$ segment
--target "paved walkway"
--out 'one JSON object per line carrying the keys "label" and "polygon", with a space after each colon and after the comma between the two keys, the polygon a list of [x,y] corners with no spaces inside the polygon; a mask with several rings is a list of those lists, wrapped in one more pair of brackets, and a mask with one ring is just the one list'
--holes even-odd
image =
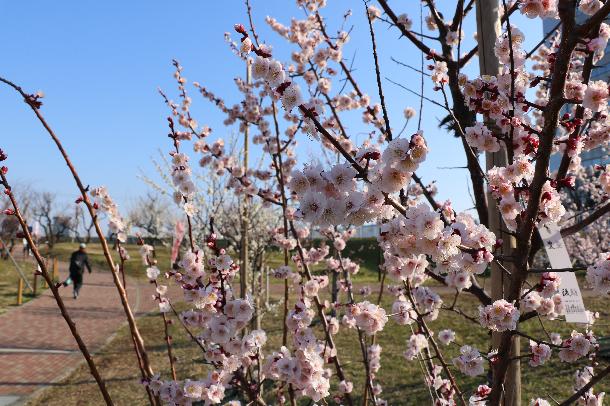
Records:
{"label": "paved walkway", "polygon": [[[0,406],[17,403],[41,388],[59,380],[71,372],[83,359],[83,358],[48,288],[39,298],[32,300],[24,305],[0,315]],[[119,298],[109,272],[95,272],[91,274],[85,274],[83,287],[77,300],[72,299],[72,287],[60,288],[60,292],[68,310],[90,351],[94,352],[100,349],[126,321]],[[128,294],[133,311],[140,314],[151,311],[157,305],[150,299],[152,292],[151,285],[145,281],[138,283],[128,280]],[[67,276],[66,264],[60,264],[60,277],[64,280]]]}

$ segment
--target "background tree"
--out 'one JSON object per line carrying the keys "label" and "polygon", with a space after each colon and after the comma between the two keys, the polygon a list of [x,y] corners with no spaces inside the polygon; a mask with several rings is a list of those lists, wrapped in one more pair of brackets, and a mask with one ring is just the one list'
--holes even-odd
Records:
{"label": "background tree", "polygon": [[128,213],[127,220],[133,231],[139,231],[147,244],[161,244],[166,245],[171,238],[173,227],[175,220],[172,211],[166,198],[159,192],[147,192],[145,196],[138,197],[136,201]]}
{"label": "background tree", "polygon": [[70,232],[75,229],[76,221],[74,217],[68,213],[65,207],[62,207],[58,201],[56,195],[50,192],[35,192],[32,204],[32,216],[40,225],[43,231],[46,244],[51,248],[62,239],[70,236]]}

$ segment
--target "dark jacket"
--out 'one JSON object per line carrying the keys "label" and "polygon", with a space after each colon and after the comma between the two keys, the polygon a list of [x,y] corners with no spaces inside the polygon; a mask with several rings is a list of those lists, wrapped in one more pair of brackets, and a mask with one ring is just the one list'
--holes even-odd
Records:
{"label": "dark jacket", "polygon": [[71,254],[69,271],[71,275],[80,275],[84,274],[85,266],[89,272],[91,272],[91,268],[89,263],[87,254],[82,251],[77,251]]}

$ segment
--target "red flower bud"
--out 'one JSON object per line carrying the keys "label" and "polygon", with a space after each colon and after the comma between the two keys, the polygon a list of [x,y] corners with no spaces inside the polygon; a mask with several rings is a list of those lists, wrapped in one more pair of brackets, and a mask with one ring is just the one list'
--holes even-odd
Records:
{"label": "red flower bud", "polygon": [[0,161],[3,161],[7,159],[8,157],[5,152],[1,149],[0,150]]}
{"label": "red flower bud", "polygon": [[283,83],[277,87],[276,91],[281,95],[283,95],[284,91],[291,85],[291,82],[285,82]]}
{"label": "red flower bud", "polygon": [[0,172],[5,175],[6,174],[8,173],[8,168],[6,166],[2,166],[0,169]]}
{"label": "red flower bud", "polygon": [[5,209],[4,212],[5,215],[14,215],[15,213],[16,212],[12,209],[8,208],[9,209]]}
{"label": "red flower bud", "polygon": [[550,200],[552,198],[552,194],[551,193],[547,191],[548,192],[546,192],[542,195],[541,200],[541,201],[545,202],[543,201]]}
{"label": "red flower bud", "polygon": [[570,188],[574,188],[575,184],[575,177],[571,176],[569,176],[559,180],[559,183],[563,186],[569,187]]}
{"label": "red flower bud", "polygon": [[234,27],[235,31],[243,35],[247,35],[246,33],[246,29],[244,25],[242,24],[235,24]]}
{"label": "red flower bud", "polygon": [[380,152],[376,151],[372,151],[364,154],[363,157],[364,159],[377,160],[379,159],[381,155]]}

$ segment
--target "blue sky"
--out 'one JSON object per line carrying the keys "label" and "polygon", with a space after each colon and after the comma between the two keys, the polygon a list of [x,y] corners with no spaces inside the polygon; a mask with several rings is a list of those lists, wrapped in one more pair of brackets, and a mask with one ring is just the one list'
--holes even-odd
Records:
{"label": "blue sky", "polygon": [[[43,113],[62,140],[85,182],[93,186],[106,185],[119,204],[125,209],[148,188],[137,176],[140,172],[155,173],[150,158],[168,149],[166,119],[168,112],[157,92],[158,86],[175,95],[171,61],[175,57],[185,67],[184,74],[190,81],[198,81],[225,98],[229,105],[238,101],[232,78],[243,73],[243,65],[226,46],[223,36],[237,22],[248,22],[242,0],[214,1],[81,1],[53,2],[38,0],[26,2],[0,2],[0,75],[14,81],[30,91],[42,90],[45,94]],[[2,87],[0,91],[0,146],[9,156],[10,178],[15,182],[27,183],[36,189],[56,192],[64,201],[72,201],[77,194],[63,161],[31,112],[16,93]],[[464,166],[465,160],[459,141],[435,126],[444,112],[426,103],[423,114],[424,132],[432,151],[428,160],[418,172],[425,181],[437,179],[441,198],[451,198],[459,210],[470,207],[466,171],[441,169],[445,167]],[[344,56],[351,59],[355,54],[355,75],[362,88],[376,100],[377,93],[372,65],[371,46],[362,2],[358,0],[332,1],[323,12],[332,33],[336,30],[345,11],[351,8],[352,39],[344,51]],[[390,56],[418,66],[420,55],[406,39],[398,39],[397,31],[378,21],[376,27],[382,75],[417,89],[420,75],[392,62]],[[291,48],[265,25],[264,17],[269,14],[287,25],[293,15],[302,18],[303,14],[291,0],[252,0],[255,24],[262,40],[274,46],[274,56],[287,61]],[[392,127],[400,129],[404,122],[401,110],[408,106],[418,107],[418,98],[384,80]],[[194,103],[193,111],[199,123],[212,126],[215,138],[230,133],[231,129],[222,126],[222,115],[191,90]],[[543,27],[539,20],[529,21],[514,17],[532,45],[539,37]],[[407,12],[416,22],[413,27],[419,27],[419,8],[392,1],[398,13]],[[356,134],[365,130],[358,117],[350,117],[346,121],[350,132]],[[316,146],[304,140],[304,153],[299,160],[306,162],[316,155]],[[473,43],[472,17],[465,25],[466,37],[463,49],[468,51]],[[426,94],[437,99],[441,96],[426,85]],[[411,134],[417,128],[415,119],[406,130]],[[477,69],[476,61],[467,71],[472,77]]]}

